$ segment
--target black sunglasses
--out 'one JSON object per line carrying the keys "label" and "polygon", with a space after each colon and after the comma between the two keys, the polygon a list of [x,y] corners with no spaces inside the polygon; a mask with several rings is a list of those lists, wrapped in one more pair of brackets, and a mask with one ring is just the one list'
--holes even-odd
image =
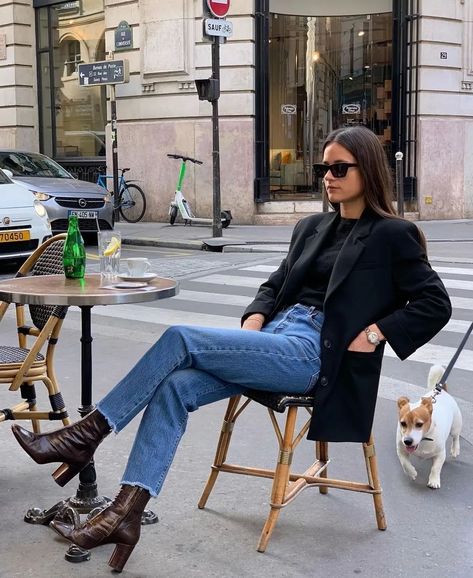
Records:
{"label": "black sunglasses", "polygon": [[355,163],[339,162],[330,165],[323,163],[317,163],[313,164],[315,176],[318,178],[323,178],[329,170],[335,178],[342,178],[346,177],[349,168],[359,166]]}

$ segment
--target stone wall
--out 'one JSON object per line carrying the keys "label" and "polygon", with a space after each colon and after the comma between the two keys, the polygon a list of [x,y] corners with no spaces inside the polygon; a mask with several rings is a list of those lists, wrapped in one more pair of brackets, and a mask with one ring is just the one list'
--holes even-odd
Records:
{"label": "stone wall", "polygon": [[38,132],[36,86],[35,30],[34,23],[34,13],[31,0],[0,0],[0,46],[4,47],[0,52],[0,147],[7,148],[17,148],[38,149]]}
{"label": "stone wall", "polygon": [[421,4],[420,43],[419,59],[420,67],[419,75],[418,164],[418,189],[419,215],[421,220],[468,218],[473,218],[473,86],[473,0],[424,0]]}
{"label": "stone wall", "polygon": [[[125,20],[133,27],[134,49],[118,54],[130,62],[130,83],[117,86],[118,142],[119,165],[132,167],[131,177],[140,181],[149,199],[148,220],[166,220],[168,208],[174,192],[178,171],[178,162],[166,157],[166,153],[178,153],[204,160],[204,165],[190,165],[184,186],[184,193],[198,216],[210,217],[212,204],[212,150],[211,103],[198,100],[194,80],[211,77],[211,44],[202,36],[202,0],[178,0],[160,3],[158,11],[155,0],[106,0],[106,47],[112,47],[114,30],[120,21]],[[236,223],[249,223],[253,221],[254,135],[254,2],[250,0],[233,0],[228,18],[234,25],[234,34],[220,49],[221,71],[221,95],[219,99],[222,207],[231,209]]]}

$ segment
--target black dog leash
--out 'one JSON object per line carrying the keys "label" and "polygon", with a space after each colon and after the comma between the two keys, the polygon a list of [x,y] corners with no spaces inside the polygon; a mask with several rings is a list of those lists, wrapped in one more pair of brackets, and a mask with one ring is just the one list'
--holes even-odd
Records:
{"label": "black dog leash", "polygon": [[445,371],[438,383],[435,386],[435,391],[433,395],[433,401],[435,401],[435,397],[439,394],[444,387],[447,379],[457,360],[469,337],[473,329],[473,321],[469,327],[457,349]]}

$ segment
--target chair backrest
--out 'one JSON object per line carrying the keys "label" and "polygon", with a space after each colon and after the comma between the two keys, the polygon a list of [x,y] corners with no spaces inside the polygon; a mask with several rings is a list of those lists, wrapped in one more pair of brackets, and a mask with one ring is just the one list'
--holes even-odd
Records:
{"label": "chair backrest", "polygon": [[[43,252],[39,256],[33,266],[31,272],[32,275],[46,275],[61,274],[64,272],[63,265],[63,253],[64,239],[62,238],[49,244]],[[42,329],[52,313],[58,318],[64,318],[67,311],[67,307],[50,305],[30,305],[29,308],[31,318],[35,326],[40,330]]]}

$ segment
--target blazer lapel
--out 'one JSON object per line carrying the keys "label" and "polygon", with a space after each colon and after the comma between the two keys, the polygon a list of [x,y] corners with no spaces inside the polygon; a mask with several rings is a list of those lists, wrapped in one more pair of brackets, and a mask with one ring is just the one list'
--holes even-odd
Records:
{"label": "blazer lapel", "polygon": [[356,224],[341,250],[335,262],[326,293],[325,302],[348,276],[365,248],[365,243],[364,238],[368,236],[375,221],[375,215],[368,209],[366,209]]}
{"label": "blazer lapel", "polygon": [[313,233],[306,238],[302,251],[292,267],[289,275],[286,280],[286,282],[282,289],[279,300],[284,303],[285,296],[295,293],[300,289],[301,285],[312,260],[320,249],[323,242],[330,231],[339,221],[339,212],[329,213],[317,226]]}
{"label": "blazer lapel", "polygon": [[339,221],[339,212],[328,213],[326,218],[318,225],[313,234],[307,237],[305,241],[304,247],[299,257],[295,263],[293,268],[294,272],[302,271],[305,275],[307,268],[314,257],[319,251],[325,239],[330,231]]}

